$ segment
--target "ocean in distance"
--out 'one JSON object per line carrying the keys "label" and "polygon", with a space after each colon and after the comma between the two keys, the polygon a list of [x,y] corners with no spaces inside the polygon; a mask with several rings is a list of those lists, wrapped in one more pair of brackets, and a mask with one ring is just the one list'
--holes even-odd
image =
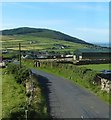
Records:
{"label": "ocean in distance", "polygon": [[92,43],[98,45],[102,47],[111,47],[111,43]]}

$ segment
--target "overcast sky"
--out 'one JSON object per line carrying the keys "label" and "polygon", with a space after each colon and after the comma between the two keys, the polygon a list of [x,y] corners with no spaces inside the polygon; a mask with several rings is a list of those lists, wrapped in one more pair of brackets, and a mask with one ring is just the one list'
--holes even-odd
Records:
{"label": "overcast sky", "polygon": [[42,28],[46,28],[56,30],[84,40],[88,42],[102,42],[104,43],[109,41],[109,3],[107,2],[40,2],[14,2],[6,2],[2,3],[2,26],[0,26],[0,29],[5,29],[21,27],[27,27]]}

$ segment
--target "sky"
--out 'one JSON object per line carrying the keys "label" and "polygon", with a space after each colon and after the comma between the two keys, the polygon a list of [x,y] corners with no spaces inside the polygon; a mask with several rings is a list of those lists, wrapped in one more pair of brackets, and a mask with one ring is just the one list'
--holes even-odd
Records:
{"label": "sky", "polygon": [[109,42],[109,3],[107,2],[3,2],[2,5],[2,21],[0,21],[2,24],[0,27],[1,30],[6,29],[22,27],[24,27],[45,28],[63,32],[74,37],[76,37],[91,43],[98,43],[100,42],[105,43]]}

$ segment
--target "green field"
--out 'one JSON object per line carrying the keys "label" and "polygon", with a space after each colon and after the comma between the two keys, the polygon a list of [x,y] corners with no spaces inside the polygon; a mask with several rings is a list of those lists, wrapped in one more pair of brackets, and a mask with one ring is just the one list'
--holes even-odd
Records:
{"label": "green field", "polygon": [[[43,49],[41,50],[54,51],[62,51],[60,52],[67,51],[73,51],[79,48],[86,48],[87,46],[88,45],[81,44],[70,42],[65,41],[61,40],[59,40],[51,38],[46,38],[34,36],[28,35],[18,35],[14,36],[2,36],[2,49],[14,50],[18,50],[19,49],[18,46],[20,42],[22,47],[20,48],[23,50],[39,50]],[[62,50],[60,46],[64,46],[63,45],[67,47],[64,48]]]}
{"label": "green field", "polygon": [[82,65],[79,67],[86,67],[86,68],[98,71],[105,70],[111,70],[111,64],[91,64],[89,65]]}

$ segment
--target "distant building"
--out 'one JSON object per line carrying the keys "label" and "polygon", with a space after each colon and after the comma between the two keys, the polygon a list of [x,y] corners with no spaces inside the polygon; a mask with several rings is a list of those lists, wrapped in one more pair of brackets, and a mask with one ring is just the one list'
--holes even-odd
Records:
{"label": "distant building", "polygon": [[73,55],[65,55],[66,58],[73,58]]}
{"label": "distant building", "polygon": [[2,57],[0,55],[0,68],[4,68],[5,66],[5,62],[4,62]]}
{"label": "distant building", "polygon": [[103,74],[111,74],[111,70],[101,70],[100,72]]}
{"label": "distant building", "polygon": [[29,58],[29,55],[22,55],[21,57],[22,59],[26,59]]}
{"label": "distant building", "polygon": [[2,54],[7,54],[9,52],[6,50],[2,50]]}
{"label": "distant building", "polygon": [[101,59],[99,60],[104,60],[108,59],[109,60],[110,59],[111,51],[108,49],[78,49],[77,51],[76,49],[74,56],[74,60],[96,60]]}

